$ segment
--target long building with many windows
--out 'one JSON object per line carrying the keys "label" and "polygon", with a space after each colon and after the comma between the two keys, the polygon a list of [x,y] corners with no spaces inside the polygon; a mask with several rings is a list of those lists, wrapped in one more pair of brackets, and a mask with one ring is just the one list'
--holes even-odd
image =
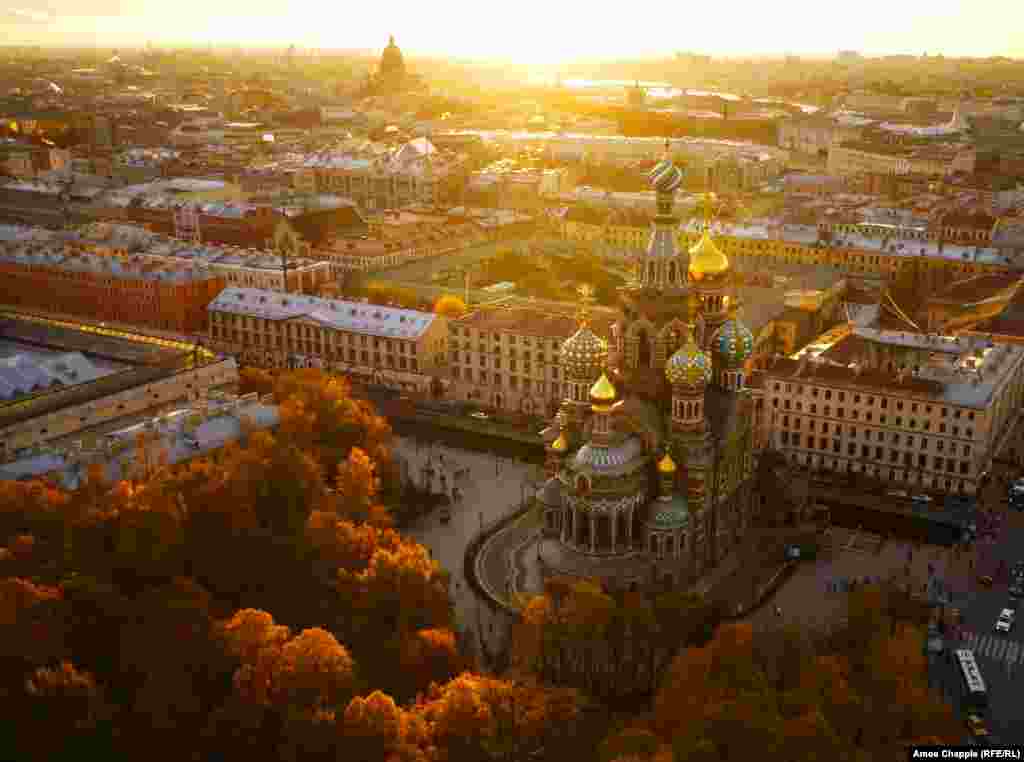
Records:
{"label": "long building with many windows", "polygon": [[[879,304],[864,306],[851,321],[849,333],[816,356],[775,357],[764,371],[759,382],[761,398],[759,428],[767,434],[765,445],[782,453],[791,463],[819,470],[864,476],[904,486],[947,493],[975,494],[1018,417],[1024,394],[1024,346],[995,343],[986,336],[959,332],[965,321],[961,304],[953,314],[943,311],[942,298],[929,300],[916,312],[902,306],[906,301],[887,289]],[[994,299],[1008,299],[1005,284],[996,284]],[[976,301],[978,318],[986,316],[984,299]],[[918,327],[926,317],[930,330]]]}
{"label": "long building with many windows", "polygon": [[[559,352],[562,345],[578,328],[576,320],[569,315],[525,307],[500,307],[477,310],[449,323],[449,367],[452,393],[455,397],[499,410],[534,415],[552,416],[570,391],[559,366]],[[611,318],[595,318],[595,330],[602,336],[610,335]]]}
{"label": "long building with many windows", "polygon": [[[892,280],[908,268],[923,265],[936,285],[979,274],[1009,274],[1019,269],[1005,251],[985,245],[952,244],[930,239],[924,230],[919,240],[904,239],[894,235],[868,234],[862,226],[829,224],[820,228],[812,225],[788,224],[770,220],[752,220],[742,224],[715,223],[710,230],[723,252],[746,271],[753,271],[779,264],[822,265],[841,273]],[[564,239],[589,244],[599,244],[634,257],[643,247],[651,234],[650,225],[639,215],[619,218],[575,211],[562,216],[558,226]],[[694,245],[702,235],[701,222],[695,218],[675,229],[675,243],[680,249]]]}
{"label": "long building with many windows", "polygon": [[428,387],[446,361],[448,331],[446,318],[430,313],[364,303],[287,294],[248,288],[227,288],[209,305],[210,343],[213,348],[234,355],[245,362],[266,367],[316,367],[347,373],[404,388],[422,390]]}
{"label": "long building with many windows", "polygon": [[224,276],[192,263],[169,264],[135,256],[104,256],[78,250],[67,242],[29,236],[0,241],[0,303],[30,312],[36,311],[80,317],[84,319],[125,323],[183,334],[195,333],[206,329],[206,307],[224,286]]}

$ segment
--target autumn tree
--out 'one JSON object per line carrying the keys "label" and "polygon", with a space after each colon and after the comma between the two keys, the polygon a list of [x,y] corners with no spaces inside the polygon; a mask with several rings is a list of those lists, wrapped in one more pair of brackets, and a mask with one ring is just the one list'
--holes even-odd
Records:
{"label": "autumn tree", "polygon": [[456,296],[447,294],[438,298],[434,305],[434,312],[439,315],[452,319],[458,318],[464,315],[467,311],[467,305],[462,299]]}
{"label": "autumn tree", "polygon": [[280,375],[275,386],[275,396],[280,405],[279,438],[292,444],[316,458],[327,474],[335,473],[339,463],[344,461],[353,447],[360,447],[375,463],[382,464],[390,459],[391,430],[386,420],[379,416],[369,402],[353,398],[349,384],[343,379],[312,368]]}

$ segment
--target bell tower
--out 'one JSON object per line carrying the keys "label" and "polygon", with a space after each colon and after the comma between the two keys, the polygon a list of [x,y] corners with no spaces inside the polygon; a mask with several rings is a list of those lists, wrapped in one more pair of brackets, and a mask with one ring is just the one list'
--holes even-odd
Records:
{"label": "bell tower", "polygon": [[678,219],[674,214],[674,197],[684,178],[683,170],[675,166],[670,155],[670,141],[666,139],[662,158],[649,173],[648,180],[656,195],[656,214],[645,254],[639,259],[637,277],[642,287],[662,291],[669,289],[683,289],[686,284],[686,263],[676,250],[675,239]]}

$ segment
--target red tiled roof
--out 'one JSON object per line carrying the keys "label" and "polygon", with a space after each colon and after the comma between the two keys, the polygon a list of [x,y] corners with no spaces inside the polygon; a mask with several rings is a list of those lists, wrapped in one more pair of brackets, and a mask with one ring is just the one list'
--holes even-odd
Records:
{"label": "red tiled roof", "polygon": [[[494,309],[477,310],[451,323],[483,330],[504,332],[557,339],[565,339],[572,335],[578,328],[577,320],[573,316],[520,308]],[[607,337],[610,333],[611,320],[594,317],[591,322],[592,329],[599,335]]]}

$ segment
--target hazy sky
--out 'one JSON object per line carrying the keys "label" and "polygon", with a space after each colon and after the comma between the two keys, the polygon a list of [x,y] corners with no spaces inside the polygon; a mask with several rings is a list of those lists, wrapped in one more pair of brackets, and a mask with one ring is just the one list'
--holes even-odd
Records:
{"label": "hazy sky", "polygon": [[380,49],[391,32],[407,53],[510,58],[526,62],[549,63],[580,57],[628,57],[664,54],[679,50],[728,55],[752,53],[830,54],[840,49],[854,49],[867,54],[1024,55],[1024,2],[1018,0],[860,0],[851,3],[822,0],[737,0],[699,3],[640,0],[613,3],[596,0],[518,0],[502,2],[475,0],[391,0],[379,3],[309,0],[284,0],[273,4],[262,0],[177,0],[157,3],[150,0],[11,0],[0,20],[0,42],[72,43],[104,46],[155,43],[226,43],[275,44],[338,48]]}

